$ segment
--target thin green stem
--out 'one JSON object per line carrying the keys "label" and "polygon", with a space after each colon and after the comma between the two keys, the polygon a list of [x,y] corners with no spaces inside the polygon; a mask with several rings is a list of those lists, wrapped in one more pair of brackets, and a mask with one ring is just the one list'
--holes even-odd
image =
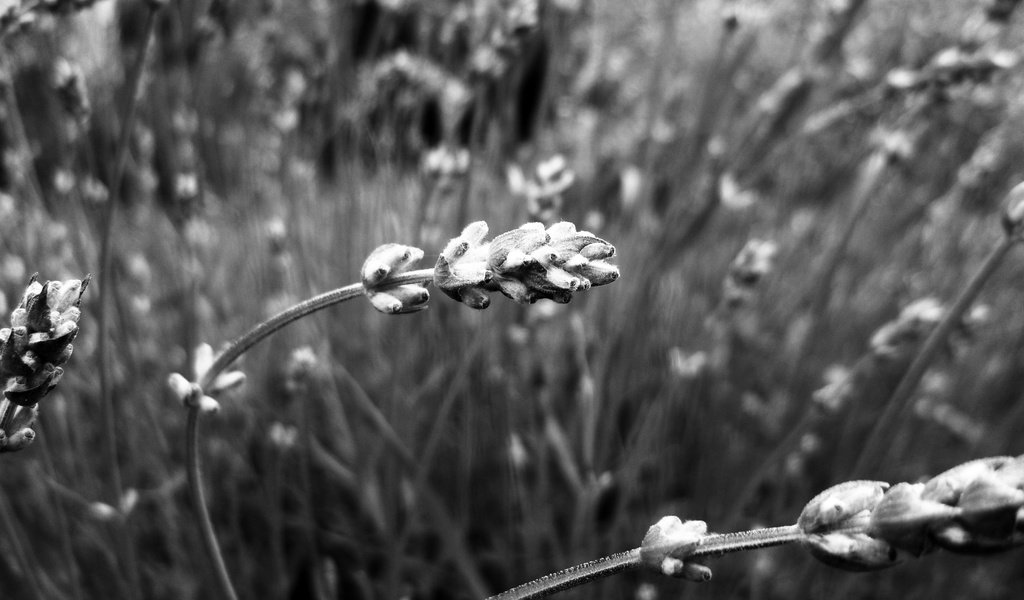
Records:
{"label": "thin green stem", "polygon": [[634,549],[604,557],[552,573],[488,598],[487,600],[530,600],[543,597],[618,573],[637,569],[642,566],[640,548]]}
{"label": "thin green stem", "polygon": [[[112,246],[116,208],[120,201],[121,191],[126,167],[130,138],[137,112],[142,77],[155,26],[157,8],[151,6],[147,13],[144,28],[142,45],[128,75],[127,84],[127,96],[115,157],[113,176],[110,182],[110,194],[103,216],[99,262],[98,285],[99,290],[97,326],[100,395],[104,422],[104,437],[107,442],[107,458],[111,471],[111,492],[114,505],[119,505],[122,491],[122,482],[117,447],[118,438],[111,375],[109,329],[109,317],[112,287]],[[129,529],[126,523],[120,522],[120,529],[117,533],[121,558],[125,561],[129,576],[129,590],[132,598],[141,598],[141,593],[138,570]]]}
{"label": "thin green stem", "polygon": [[881,459],[891,447],[889,443],[897,426],[904,421],[914,392],[931,362],[942,347],[951,332],[961,321],[963,315],[976,298],[987,281],[1000,265],[1010,250],[1020,239],[1005,235],[998,245],[988,255],[981,266],[959,295],[940,323],[932,332],[911,364],[887,403],[885,411],[877,421],[865,444],[858,460],[852,472],[856,474],[876,470]]}
{"label": "thin green stem", "polygon": [[189,408],[186,435],[187,457],[187,472],[191,501],[195,510],[201,536],[211,565],[214,570],[221,595],[226,600],[238,600],[227,571],[226,566],[215,535],[210,517],[206,508],[205,497],[201,480],[201,468],[198,450],[199,407],[193,406]]}
{"label": "thin green stem", "polygon": [[[365,294],[365,289],[361,283],[354,283],[316,296],[293,306],[262,322],[235,340],[218,356],[199,382],[200,388],[209,387],[219,374],[249,349],[267,337],[291,323],[315,312]],[[198,449],[200,411],[198,406],[189,406],[186,433],[186,457],[190,499],[197,517],[200,535],[210,563],[215,573],[222,597],[226,600],[236,600],[237,596],[229,577],[206,504],[202,483],[202,475]],[[434,269],[423,269],[400,274],[390,279],[388,283],[395,286],[433,280]]]}
{"label": "thin green stem", "polygon": [[[199,383],[201,388],[207,388],[221,372],[247,351],[265,338],[293,322],[320,310],[362,295],[365,292],[361,283],[354,283],[319,295],[295,305],[260,323],[251,330],[234,341],[222,352],[218,355],[213,364],[202,377]],[[396,286],[433,280],[433,268],[407,272],[396,276],[388,280],[388,285]]]}
{"label": "thin green stem", "polygon": [[[641,556],[641,547],[601,558],[555,572],[491,597],[486,600],[531,600],[576,587],[616,573],[638,569],[644,566]],[[696,549],[686,555],[684,559],[721,556],[725,554],[793,543],[802,539],[804,534],[797,525],[789,525],[731,533],[705,535]]]}

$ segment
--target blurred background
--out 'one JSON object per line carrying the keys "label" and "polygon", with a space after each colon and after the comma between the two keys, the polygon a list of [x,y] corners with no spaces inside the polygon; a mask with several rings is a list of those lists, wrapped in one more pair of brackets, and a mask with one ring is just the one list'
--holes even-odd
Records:
{"label": "blurred background", "polygon": [[[577,295],[571,304],[520,306],[496,296],[489,310],[475,312],[434,290],[429,311],[397,317],[378,314],[362,299],[323,311],[279,333],[243,357],[246,385],[222,397],[220,414],[204,420],[201,442],[208,499],[228,568],[242,598],[478,599],[557,569],[637,546],[648,526],[667,513],[706,521],[714,532],[794,522],[807,500],[832,483],[858,478],[913,482],[972,458],[1024,452],[1024,251],[1011,250],[931,365],[906,411],[887,410],[887,401],[922,342],[1001,238],[1002,199],[1024,175],[1020,2],[1009,0],[652,0],[647,2],[459,0],[168,0],[0,0],[0,314],[14,310],[33,272],[43,281],[95,275],[85,297],[76,348],[60,384],[41,404],[35,445],[0,460],[0,596],[6,599],[213,598],[216,591],[196,533],[185,484],[185,411],[165,387],[169,372],[188,373],[198,343],[217,347],[298,300],[357,281],[361,262],[375,246],[394,241],[424,248],[424,268],[468,222],[486,219],[493,235],[530,221],[570,220],[618,247],[619,281]],[[939,553],[881,572],[854,575],[819,564],[798,547],[716,558],[712,582],[700,585],[633,572],[564,593],[573,598],[1011,598],[1024,582],[1022,554],[970,557]]]}

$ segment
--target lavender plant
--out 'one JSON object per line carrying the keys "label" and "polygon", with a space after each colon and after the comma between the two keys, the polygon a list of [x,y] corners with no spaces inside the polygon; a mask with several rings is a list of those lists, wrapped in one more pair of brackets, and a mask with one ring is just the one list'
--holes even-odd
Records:
{"label": "lavender plant", "polygon": [[469,225],[441,251],[434,269],[411,269],[425,255],[419,248],[398,244],[384,244],[370,253],[361,268],[361,281],[314,297],[289,308],[261,323],[229,345],[215,359],[210,346],[202,346],[196,355],[192,380],[176,372],[168,377],[169,388],[189,411],[186,437],[189,486],[201,536],[223,597],[232,599],[236,596],[215,536],[204,498],[198,452],[198,420],[200,414],[219,411],[216,395],[241,383],[245,375],[227,369],[247,350],[279,329],[318,310],[363,295],[367,297],[374,308],[385,314],[401,314],[417,312],[426,308],[430,295],[425,286],[432,282],[447,295],[475,309],[486,309],[490,303],[489,292],[499,292],[517,302],[531,304],[542,299],[568,304],[574,293],[615,281],[619,276],[618,268],[607,261],[615,255],[615,247],[587,231],[578,231],[571,222],[561,222],[546,228],[540,223],[530,223],[485,240],[488,230],[487,224],[481,221]]}
{"label": "lavender plant", "polygon": [[22,450],[32,443],[36,434],[32,427],[38,412],[38,403],[57,385],[64,372],[62,367],[71,356],[73,349],[72,343],[77,335],[81,298],[90,280],[88,276],[84,280],[50,281],[40,284],[34,277],[11,316],[11,327],[0,328],[0,383],[3,389],[3,398],[0,402],[0,452],[13,452]]}
{"label": "lavender plant", "polygon": [[1006,551],[1024,544],[1024,455],[1016,457],[994,457],[968,461],[921,483],[891,483],[863,480],[847,481],[826,489],[807,503],[795,524],[731,533],[709,533],[706,522],[665,516],[649,528],[640,547],[559,571],[492,597],[488,600],[526,600],[541,597],[619,572],[644,568],[669,576],[699,582],[711,580],[712,572],[703,562],[725,554],[798,542],[826,565],[850,571],[869,571],[887,568],[938,550],[967,554],[985,554]]}

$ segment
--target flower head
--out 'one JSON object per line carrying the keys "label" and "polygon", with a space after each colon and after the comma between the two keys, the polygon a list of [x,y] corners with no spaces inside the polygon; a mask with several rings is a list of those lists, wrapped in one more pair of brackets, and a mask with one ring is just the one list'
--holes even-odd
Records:
{"label": "flower head", "polygon": [[520,303],[533,303],[540,299],[549,299],[559,303],[569,303],[573,292],[586,290],[593,286],[604,285],[618,279],[619,269],[605,260],[615,255],[614,246],[588,232],[578,231],[572,223],[561,222],[545,229],[541,223],[530,223],[499,235],[489,242],[484,241],[487,231],[486,222],[476,222],[466,227],[460,236],[450,241],[441,254],[435,267],[435,284],[449,296],[474,308],[482,309],[490,305],[486,292],[497,291]]}
{"label": "flower head", "polygon": [[27,446],[35,436],[30,428],[35,416],[35,405],[55,387],[63,374],[62,366],[70,358],[73,348],[72,343],[78,332],[78,321],[81,313],[79,305],[90,278],[82,280],[52,281],[41,284],[33,279],[11,316],[11,327],[0,329],[0,385],[3,391],[3,399],[0,404],[0,451],[12,451]]}

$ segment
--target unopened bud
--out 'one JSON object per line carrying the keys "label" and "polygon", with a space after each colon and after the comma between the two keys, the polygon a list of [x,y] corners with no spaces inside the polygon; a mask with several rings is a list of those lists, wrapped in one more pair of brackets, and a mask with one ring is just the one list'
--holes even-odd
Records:
{"label": "unopened bud", "polygon": [[196,386],[179,373],[171,373],[167,379],[168,386],[180,402],[187,406],[193,401],[193,397],[198,393],[198,386]]}
{"label": "unopened bud", "polygon": [[205,414],[210,414],[210,415],[218,413],[220,409],[219,403],[213,398],[203,394],[198,401],[198,407],[201,412]]}
{"label": "unopened bud", "polygon": [[808,534],[823,533],[857,524],[864,524],[870,517],[870,512],[882,499],[883,495],[889,484],[878,481],[860,481],[843,482],[820,493],[805,506],[798,520],[798,525],[803,532]]}
{"label": "unopened bud", "polygon": [[923,499],[921,495],[924,489],[924,484],[899,483],[888,490],[877,506],[872,510],[868,533],[912,554],[919,555],[926,551],[930,543],[928,536],[928,528],[947,521],[959,515],[960,509],[937,502]]}
{"label": "unopened bud", "polygon": [[102,521],[112,521],[116,519],[120,516],[120,512],[114,507],[108,504],[101,502],[93,502],[88,505],[87,511],[90,517]]}
{"label": "unopened bud", "polygon": [[425,309],[429,300],[429,291],[421,285],[408,284],[389,288],[384,291],[368,293],[369,299],[374,308],[385,314],[403,314],[415,312]]}
{"label": "unopened bud", "polygon": [[398,274],[423,257],[423,250],[409,246],[391,243],[380,246],[372,251],[364,263],[361,271],[363,286],[370,289],[384,282],[388,277]]}
{"label": "unopened bud", "polygon": [[243,384],[246,379],[246,375],[242,372],[238,370],[234,370],[219,374],[214,380],[210,387],[209,392],[215,395],[222,393],[235,388]]}
{"label": "unopened bud", "polygon": [[863,533],[840,533],[835,533],[808,535],[803,541],[817,559],[828,565],[850,571],[867,571],[883,569],[898,564],[902,558],[895,547],[884,541],[873,538]]}
{"label": "unopened bud", "polygon": [[14,452],[22,450],[32,444],[36,436],[35,431],[30,428],[24,428],[17,431],[6,438],[6,442],[1,449],[6,452]]}
{"label": "unopened bud", "polygon": [[684,522],[675,516],[665,516],[649,528],[641,544],[641,563],[671,576],[683,576],[682,564],[689,555],[700,546],[707,532],[707,526],[704,521],[694,520]]}
{"label": "unopened bud", "polygon": [[1014,460],[1010,457],[990,457],[967,462],[952,468],[934,477],[927,482],[922,493],[922,498],[953,506],[959,505],[961,495],[968,485],[976,479]]}
{"label": "unopened bud", "polygon": [[957,505],[964,511],[962,519],[971,531],[986,537],[1009,540],[1013,533],[1016,522],[1016,516],[1019,509],[1024,508],[1024,491],[1005,484],[995,473],[989,472],[981,475],[972,481],[964,490]]}
{"label": "unopened bud", "polygon": [[1017,240],[1024,239],[1024,182],[1018,184],[1009,191],[1004,202],[1004,211],[1002,217],[1002,224],[1007,235]]}

